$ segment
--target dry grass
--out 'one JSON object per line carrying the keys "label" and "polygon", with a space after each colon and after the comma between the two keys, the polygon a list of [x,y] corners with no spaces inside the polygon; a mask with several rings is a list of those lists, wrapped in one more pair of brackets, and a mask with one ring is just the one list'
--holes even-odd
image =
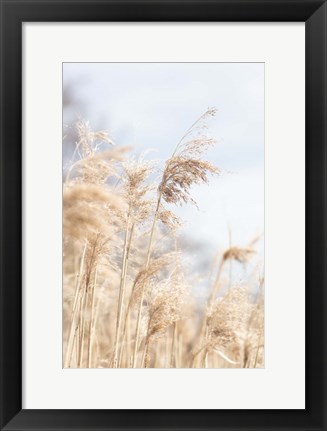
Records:
{"label": "dry grass", "polygon": [[77,123],[78,140],[73,159],[66,171],[63,188],[64,258],[63,338],[64,366],[75,368],[204,367],[212,368],[237,367],[251,368],[264,366],[264,291],[262,279],[251,277],[246,285],[231,285],[230,272],[226,271],[227,263],[234,261],[246,266],[255,255],[256,239],[243,248],[234,246],[221,252],[214,269],[216,276],[207,288],[207,303],[200,304],[193,298],[197,281],[185,275],[183,267],[183,250],[179,246],[179,229],[182,222],[173,212],[174,205],[196,204],[191,195],[193,184],[208,183],[211,175],[220,175],[219,169],[203,159],[205,151],[216,142],[207,136],[206,120],[217,113],[214,109],[208,109],[187,131],[177,145],[161,172],[154,163],[134,159],[127,153],[129,149],[112,146],[112,142],[105,132],[93,132],[86,122]]}

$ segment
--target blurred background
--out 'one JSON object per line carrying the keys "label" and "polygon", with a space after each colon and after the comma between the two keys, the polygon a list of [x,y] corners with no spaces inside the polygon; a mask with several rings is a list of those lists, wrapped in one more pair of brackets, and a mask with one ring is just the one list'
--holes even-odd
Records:
{"label": "blurred background", "polygon": [[221,175],[210,179],[209,184],[193,187],[192,196],[197,202],[199,209],[190,204],[174,208],[174,212],[184,220],[180,240],[186,255],[186,265],[199,273],[199,282],[207,278],[215,258],[218,253],[231,246],[245,247],[256,235],[262,235],[257,243],[258,255],[247,268],[233,262],[233,281],[241,281],[263,264],[264,196],[264,63],[63,63],[63,156],[64,170],[73,153],[76,140],[74,124],[78,119],[88,120],[93,130],[107,130],[116,145],[132,146],[135,154],[146,153],[145,159],[156,159],[163,165],[165,160],[170,157],[176,145],[185,132],[208,107],[217,107],[218,113],[208,123],[208,136],[216,139],[217,143],[204,158],[221,169]]}

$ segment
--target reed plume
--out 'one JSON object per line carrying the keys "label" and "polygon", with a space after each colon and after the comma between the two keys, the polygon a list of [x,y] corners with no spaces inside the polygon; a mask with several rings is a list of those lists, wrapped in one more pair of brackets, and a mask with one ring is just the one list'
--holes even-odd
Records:
{"label": "reed plume", "polygon": [[[202,155],[209,147],[215,143],[214,139],[209,139],[203,134],[192,139],[193,134],[197,135],[206,128],[205,120],[209,117],[213,117],[216,113],[215,108],[209,108],[185,133],[177,145],[172,155],[166,162],[161,181],[158,187],[157,194],[157,202],[151,229],[145,267],[146,269],[149,265],[152,251],[153,242],[153,238],[157,221],[161,214],[161,203],[162,199],[168,203],[187,203],[188,201],[195,202],[190,195],[191,186],[202,182],[207,183],[208,179],[208,174],[219,173],[219,170],[209,163],[200,159]],[[134,367],[139,340],[139,331],[143,300],[144,289],[141,294],[136,331],[135,342]]]}
{"label": "reed plume", "polygon": [[[264,366],[264,297],[263,278],[257,279],[247,271],[246,279],[236,285],[230,272],[225,270],[229,262],[247,268],[257,261],[256,243],[258,238],[241,247],[231,244],[219,254],[219,260],[215,264],[215,278],[212,284],[210,275],[203,274],[199,277],[187,270],[187,245],[182,233],[183,220],[175,214],[176,205],[197,204],[192,194],[193,185],[208,184],[211,175],[220,175],[221,171],[204,158],[205,153],[217,142],[208,135],[208,121],[216,116],[216,109],[210,108],[193,123],[180,139],[170,157],[162,164],[128,154],[131,148],[117,146],[105,131],[95,132],[86,121],[78,121],[76,147],[69,165],[65,167],[63,189],[63,250],[64,284],[63,307],[63,365],[67,368],[205,367],[229,367],[258,368]],[[205,278],[210,279],[210,284],[204,285]]]}

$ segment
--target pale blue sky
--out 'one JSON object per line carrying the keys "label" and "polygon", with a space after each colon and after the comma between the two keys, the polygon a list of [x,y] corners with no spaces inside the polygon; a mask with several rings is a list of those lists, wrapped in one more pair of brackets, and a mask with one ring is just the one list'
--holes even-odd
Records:
{"label": "pale blue sky", "polygon": [[264,63],[64,63],[63,68],[64,84],[73,86],[75,96],[81,102],[81,108],[64,112],[64,122],[70,123],[78,114],[89,120],[94,128],[106,129],[118,145],[132,145],[137,153],[152,149],[147,157],[163,160],[170,156],[177,142],[190,125],[209,107],[215,106],[218,110],[216,117],[209,122],[208,134],[218,140],[218,144],[205,157],[223,170],[222,176],[211,180],[209,185],[195,187],[193,193],[199,205],[199,210],[190,204],[176,210],[187,222],[183,230],[185,235],[205,245],[209,256],[228,245],[228,225],[232,232],[232,240],[235,245],[245,245],[256,234],[263,232],[264,224]]}

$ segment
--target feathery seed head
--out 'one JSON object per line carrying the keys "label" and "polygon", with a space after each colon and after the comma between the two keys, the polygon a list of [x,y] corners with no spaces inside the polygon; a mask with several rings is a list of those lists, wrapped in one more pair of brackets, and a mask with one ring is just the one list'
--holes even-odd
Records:
{"label": "feathery seed head", "polygon": [[172,157],[167,160],[159,188],[159,192],[165,201],[169,203],[180,204],[190,202],[196,203],[190,196],[190,189],[193,184],[208,183],[208,174],[218,174],[220,171],[209,162],[201,160],[201,156],[205,153],[210,146],[214,145],[216,141],[212,138],[208,138],[204,135],[197,136],[192,138],[195,132],[203,129],[204,120],[210,116],[214,116],[216,112],[215,108],[210,108],[195,122],[182,138],[178,145]]}
{"label": "feathery seed head", "polygon": [[255,252],[255,250],[249,247],[245,248],[236,247],[232,247],[230,248],[224,252],[223,257],[223,261],[230,260],[235,260],[243,264],[248,262]]}

